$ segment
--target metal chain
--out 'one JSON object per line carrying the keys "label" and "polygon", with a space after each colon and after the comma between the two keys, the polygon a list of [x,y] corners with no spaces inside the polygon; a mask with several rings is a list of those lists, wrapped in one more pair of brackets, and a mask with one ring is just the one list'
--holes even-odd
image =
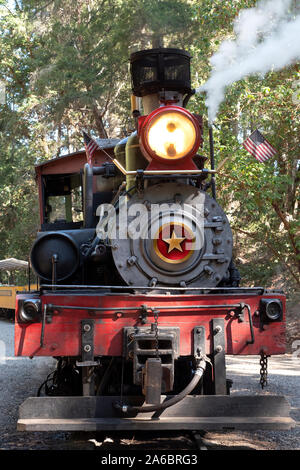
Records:
{"label": "metal chain", "polygon": [[268,357],[270,356],[265,355],[263,351],[262,350],[260,357],[260,367],[261,365],[260,372],[260,384],[262,389],[266,386],[268,385],[268,369],[267,371],[268,365]]}
{"label": "metal chain", "polygon": [[155,334],[156,352],[156,357],[159,358],[159,347],[158,330],[158,322],[159,310],[153,310],[153,315],[155,323]]}

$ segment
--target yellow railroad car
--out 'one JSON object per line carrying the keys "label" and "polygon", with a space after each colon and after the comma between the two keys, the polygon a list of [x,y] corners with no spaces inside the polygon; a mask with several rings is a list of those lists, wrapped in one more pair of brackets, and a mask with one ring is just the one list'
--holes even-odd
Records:
{"label": "yellow railroad car", "polygon": [[4,286],[0,286],[0,309],[15,309],[15,305],[16,293],[18,291],[26,291],[28,290],[28,286],[22,286],[2,285]]}
{"label": "yellow railroad car", "polygon": [[[5,285],[0,285],[0,317],[10,318],[14,317],[15,306],[16,300],[16,293],[22,291],[28,291],[28,285]],[[12,258],[0,261],[0,271],[12,272],[12,271],[28,269],[28,262],[26,261],[19,260]],[[36,284],[31,284],[29,289],[33,290],[37,288]]]}

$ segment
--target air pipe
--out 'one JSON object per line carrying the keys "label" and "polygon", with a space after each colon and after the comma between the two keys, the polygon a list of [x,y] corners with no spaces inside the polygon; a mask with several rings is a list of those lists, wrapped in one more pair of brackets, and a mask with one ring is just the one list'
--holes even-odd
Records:
{"label": "air pipe", "polygon": [[203,358],[198,362],[194,376],[188,385],[178,394],[160,404],[156,405],[142,406],[132,406],[124,405],[120,403],[113,403],[114,408],[120,410],[124,413],[129,413],[133,412],[142,413],[161,411],[176,404],[180,401],[184,399],[187,395],[191,393],[197,385],[201,379],[205,370],[206,366],[206,362]]}

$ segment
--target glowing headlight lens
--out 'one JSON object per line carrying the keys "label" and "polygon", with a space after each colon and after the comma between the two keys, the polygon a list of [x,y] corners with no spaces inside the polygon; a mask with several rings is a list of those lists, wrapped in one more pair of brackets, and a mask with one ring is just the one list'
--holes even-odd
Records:
{"label": "glowing headlight lens", "polygon": [[184,114],[174,111],[170,111],[157,115],[150,123],[147,133],[147,142],[152,151],[161,158],[174,160],[175,159],[179,159],[187,155],[192,149],[195,144],[196,138],[196,131],[194,123]]}

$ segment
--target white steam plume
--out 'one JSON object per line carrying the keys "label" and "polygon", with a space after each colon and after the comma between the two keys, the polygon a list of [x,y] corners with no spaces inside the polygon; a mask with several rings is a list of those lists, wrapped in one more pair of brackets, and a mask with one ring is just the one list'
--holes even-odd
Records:
{"label": "white steam plume", "polygon": [[253,8],[241,10],[238,17],[234,23],[235,40],[225,40],[221,45],[218,51],[211,57],[212,73],[207,82],[196,90],[196,92],[206,91],[206,104],[208,108],[208,116],[210,123],[215,119],[219,106],[224,99],[226,87],[239,80],[249,75],[256,74],[264,74],[269,71],[282,69],[300,59],[300,15],[291,17],[288,11],[292,0],[271,0],[260,2]]}

